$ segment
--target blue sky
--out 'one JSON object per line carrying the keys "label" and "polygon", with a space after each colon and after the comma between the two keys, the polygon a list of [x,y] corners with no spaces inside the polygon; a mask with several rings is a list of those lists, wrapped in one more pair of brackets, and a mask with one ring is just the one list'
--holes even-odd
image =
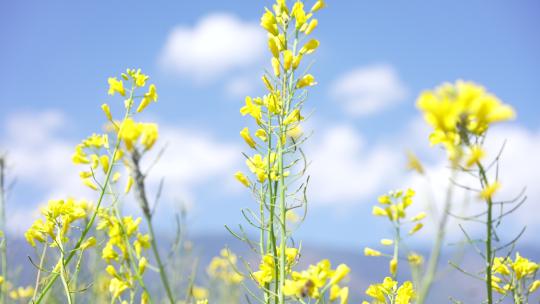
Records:
{"label": "blue sky", "polygon": [[[111,100],[106,94],[106,79],[130,67],[141,67],[158,87],[159,100],[142,118],[159,122],[170,146],[168,159],[179,167],[163,166],[154,173],[164,175],[167,189],[172,193],[161,206],[163,222],[172,222],[167,208],[174,208],[176,199],[187,201],[190,206],[190,221],[193,233],[224,233],[223,225],[241,222],[240,208],[252,205],[249,195],[233,182],[232,174],[242,167],[240,151],[247,150],[238,135],[239,130],[249,122],[238,113],[245,94],[263,94],[259,78],[268,63],[269,56],[258,22],[263,7],[270,1],[158,1],[147,3],[96,1],[89,3],[50,1],[5,1],[0,4],[0,82],[2,86],[0,93],[0,151],[8,151],[12,161],[11,173],[19,178],[9,206],[14,220],[28,218],[29,211],[52,195],[87,194],[82,190],[68,191],[78,184],[69,159],[64,157],[80,139],[99,129],[103,119],[99,106],[104,102],[121,104],[121,100]],[[428,166],[435,172],[441,172],[441,152],[426,148],[427,133],[414,106],[415,97],[422,91],[446,81],[465,79],[480,83],[517,109],[518,120],[493,131],[494,139],[515,138],[515,147],[508,155],[508,171],[512,181],[509,191],[524,185],[529,186],[530,202],[508,225],[512,231],[521,223],[534,223],[529,215],[540,195],[534,186],[540,176],[540,162],[531,156],[540,151],[539,91],[540,75],[540,3],[531,0],[518,3],[498,1],[450,1],[443,3],[420,1],[328,1],[328,7],[319,14],[320,23],[314,35],[322,45],[312,58],[315,62],[312,72],[320,83],[309,92],[308,108],[316,110],[307,126],[314,131],[311,145],[314,183],[310,216],[297,235],[304,240],[357,249],[384,236],[386,223],[369,215],[377,194],[419,182],[404,170],[404,150],[413,149],[428,159]],[[173,47],[179,41],[206,47],[205,56],[194,56],[186,45]],[[231,40],[208,43],[203,37],[212,37],[225,28],[222,38]],[[373,227],[382,234],[360,233]],[[222,61],[200,67],[218,57]],[[34,157],[33,167],[23,164]],[[231,42],[244,47],[236,51]],[[328,161],[332,155],[343,161]],[[534,243],[534,235],[524,241]],[[171,226],[164,224],[161,229],[165,231]],[[215,150],[202,153],[206,147]]]}

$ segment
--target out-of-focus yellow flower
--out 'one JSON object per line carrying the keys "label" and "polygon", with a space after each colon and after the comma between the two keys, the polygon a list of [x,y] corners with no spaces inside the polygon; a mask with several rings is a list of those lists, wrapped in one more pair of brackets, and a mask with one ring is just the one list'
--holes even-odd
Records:
{"label": "out-of-focus yellow flower", "polygon": [[415,154],[409,151],[407,153],[407,169],[416,171],[417,172],[420,174],[424,174],[424,172],[425,172],[422,164]]}
{"label": "out-of-focus yellow flower", "polygon": [[394,244],[394,241],[390,239],[381,239],[380,243],[385,246],[390,246]]}
{"label": "out-of-focus yellow flower", "polygon": [[381,256],[381,252],[370,248],[369,247],[365,247],[367,248],[364,248],[364,255],[367,256]]}
{"label": "out-of-focus yellow flower", "polygon": [[311,11],[311,12],[315,12],[325,7],[326,6],[324,1],[323,0],[319,0],[312,6]]}
{"label": "out-of-focus yellow flower", "polygon": [[535,280],[530,286],[528,290],[530,294],[531,293],[532,293],[536,291],[540,286],[540,280]]}
{"label": "out-of-focus yellow flower", "polygon": [[470,149],[469,155],[466,162],[466,167],[469,168],[476,164],[480,162],[480,161],[485,155],[485,153],[481,146],[477,145],[473,145]]}
{"label": "out-of-focus yellow flower", "polygon": [[420,255],[416,253],[413,252],[409,254],[407,258],[409,263],[414,266],[418,266],[423,264],[423,259],[422,255]]}
{"label": "out-of-focus yellow flower", "polygon": [[419,231],[419,230],[423,228],[423,224],[422,223],[418,223],[410,230],[409,234],[411,235],[414,234]]}
{"label": "out-of-focus yellow flower", "polygon": [[397,272],[398,262],[396,258],[392,258],[389,263],[389,269],[391,274],[395,277]]}
{"label": "out-of-focus yellow flower", "polygon": [[102,104],[101,108],[104,113],[109,121],[112,121],[112,116],[109,105],[105,103],[103,104]]}
{"label": "out-of-focus yellow flower", "polygon": [[145,150],[150,150],[153,146],[157,140],[159,135],[158,130],[158,125],[154,123],[143,123],[142,126],[141,139],[141,143],[143,146]]}
{"label": "out-of-focus yellow flower", "polygon": [[516,257],[514,262],[513,262],[511,266],[516,275],[516,276],[518,280],[524,277],[533,275],[538,269],[539,265],[533,262],[532,262],[525,258],[521,257],[519,253],[516,253]]}
{"label": "out-of-focus yellow flower", "polygon": [[495,193],[500,189],[501,185],[499,182],[495,181],[483,189],[480,193],[480,197],[485,200],[491,200]]}
{"label": "out-of-focus yellow flower", "polygon": [[119,93],[120,95],[125,96],[125,89],[123,85],[123,81],[121,80],[119,80],[115,77],[112,77],[108,78],[109,89],[108,92],[109,95],[114,95],[115,93]]}
{"label": "out-of-focus yellow flower", "polygon": [[425,120],[433,127],[433,131],[430,136],[430,141],[432,145],[443,144],[447,150],[450,158],[454,160],[459,153],[460,147],[463,143],[469,144],[469,136],[482,136],[491,124],[512,119],[515,117],[515,112],[511,107],[503,103],[496,97],[486,91],[483,87],[471,82],[458,81],[454,84],[444,84],[433,91],[427,91],[421,94],[417,102],[417,106],[424,114]]}

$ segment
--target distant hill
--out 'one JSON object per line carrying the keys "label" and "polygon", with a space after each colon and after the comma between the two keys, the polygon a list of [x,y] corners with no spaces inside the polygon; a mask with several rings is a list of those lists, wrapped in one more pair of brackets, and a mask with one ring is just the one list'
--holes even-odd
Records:
{"label": "distant hill", "polygon": [[[302,243],[302,255],[297,269],[301,269],[305,266],[325,258],[329,259],[336,266],[340,263],[346,263],[352,269],[348,285],[350,289],[350,303],[360,303],[365,298],[364,293],[369,284],[375,282],[380,282],[388,272],[388,259],[380,257],[364,257],[361,247],[356,251],[327,248],[323,246],[313,246],[309,244]],[[449,299],[450,295],[464,303],[482,303],[484,283],[467,276],[456,270],[447,266],[448,256],[442,256],[445,270],[439,279],[435,284],[429,299],[429,303],[451,303]],[[245,244],[229,235],[198,235],[190,238],[193,245],[193,255],[197,257],[199,262],[199,273],[202,278],[206,267],[214,255],[218,255],[220,250],[226,245],[234,252],[241,256],[255,267],[258,265],[258,260]],[[31,284],[35,275],[35,269],[29,261],[28,256],[34,251],[23,239],[9,240],[9,263],[12,268],[16,265],[18,276],[21,283]],[[470,249],[462,253],[462,258],[456,262],[465,269],[470,271],[481,270],[481,262],[476,254]],[[520,253],[524,256],[537,261],[540,260],[540,250],[531,248],[520,248]],[[409,278],[409,273],[402,273],[400,277]],[[532,303],[540,303],[537,296]],[[164,246],[163,253],[167,250]]]}

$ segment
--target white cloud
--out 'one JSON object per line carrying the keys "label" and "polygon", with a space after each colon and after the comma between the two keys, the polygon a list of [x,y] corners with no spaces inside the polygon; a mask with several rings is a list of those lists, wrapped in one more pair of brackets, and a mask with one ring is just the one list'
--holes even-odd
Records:
{"label": "white cloud", "polygon": [[[225,192],[229,191],[227,180],[233,181],[233,174],[241,165],[241,150],[239,146],[215,139],[212,135],[199,131],[162,124],[160,128],[160,134],[159,145],[166,145],[165,153],[151,172],[149,181],[154,187],[158,185],[161,178],[165,178],[164,200],[171,202],[180,200],[196,207],[194,202],[196,198],[196,188],[213,180],[217,182],[217,186],[212,187],[212,191],[218,191]],[[147,162],[155,158],[157,147],[153,154],[146,157]]]}
{"label": "white cloud", "polygon": [[314,138],[314,143],[308,147],[308,156],[312,161],[309,173],[311,177],[309,193],[310,198],[313,202],[323,204],[333,204],[337,203],[348,204],[358,204],[364,199],[371,198],[386,184],[392,181],[394,174],[391,173],[399,169],[400,156],[391,147],[379,146],[368,147],[361,135],[351,125],[337,125],[325,129],[320,138]]}
{"label": "white cloud", "polygon": [[371,65],[373,66],[361,67],[348,72],[336,79],[331,88],[330,94],[339,103],[341,103],[347,113],[353,116],[362,116],[376,113],[391,107],[407,98],[407,89],[400,79],[395,69],[390,65]]}
{"label": "white cloud", "polygon": [[254,94],[256,89],[257,85],[254,80],[259,79],[255,77],[254,78],[248,77],[235,77],[228,82],[225,86],[225,90],[228,95],[232,98],[239,98]]}
{"label": "white cloud", "polygon": [[[10,176],[16,177],[19,183],[14,189],[14,195],[8,209],[8,226],[12,233],[21,233],[26,229],[39,213],[37,207],[52,198],[73,197],[95,199],[95,193],[83,185],[78,176],[79,167],[72,164],[71,157],[76,142],[65,139],[59,132],[71,124],[61,112],[49,111],[40,113],[16,113],[8,116],[3,134],[0,134],[0,147],[4,147],[0,153],[7,153]],[[240,148],[235,145],[220,140],[202,131],[176,126],[160,124],[160,139],[151,154],[145,156],[145,165],[149,165],[156,155],[160,145],[168,144],[168,148],[149,176],[149,195],[152,200],[161,177],[165,179],[165,186],[161,203],[167,203],[169,207],[180,200],[189,206],[196,206],[199,186],[211,186],[213,192],[227,193],[240,187],[234,180],[232,173],[240,166],[241,159]],[[127,212],[136,212],[138,208],[133,204],[126,204]],[[159,208],[160,215],[171,208]],[[24,190],[23,200],[16,194]]]}
{"label": "white cloud", "polygon": [[21,112],[8,116],[4,133],[0,139],[1,144],[7,156],[10,177],[15,178],[26,187],[30,188],[20,189],[21,185],[13,189],[14,192],[23,191],[27,193],[37,193],[31,201],[19,202],[14,202],[8,205],[8,226],[14,233],[18,233],[26,229],[37,214],[37,206],[45,203],[49,199],[68,196],[89,197],[92,193],[81,184],[78,177],[77,169],[71,162],[74,144],[63,138],[58,134],[67,124],[66,117],[59,111],[46,111],[41,113]]}
{"label": "white cloud", "polygon": [[170,32],[160,58],[161,65],[167,70],[182,75],[186,75],[199,81],[205,81],[222,75],[238,68],[244,68],[254,63],[265,53],[266,39],[264,33],[256,23],[242,21],[233,15],[224,13],[205,15],[194,27],[178,26]]}

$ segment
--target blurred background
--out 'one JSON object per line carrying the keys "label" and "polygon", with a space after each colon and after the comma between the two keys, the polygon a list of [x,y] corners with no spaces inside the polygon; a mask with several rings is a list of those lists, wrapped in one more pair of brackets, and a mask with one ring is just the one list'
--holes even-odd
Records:
{"label": "blurred background", "polygon": [[[248,151],[238,133],[250,121],[239,114],[245,95],[256,96],[265,93],[259,76],[270,66],[265,34],[258,24],[264,5],[271,6],[271,1],[228,1],[165,1],[139,2],[117,1],[68,2],[54,1],[1,1],[0,6],[0,154],[6,154],[9,180],[16,181],[7,201],[8,236],[16,243],[38,214],[38,207],[49,199],[70,196],[97,199],[79,181],[76,167],[70,162],[74,147],[85,136],[100,131],[105,120],[99,106],[107,101],[119,115],[123,100],[107,96],[107,77],[118,75],[127,68],[141,68],[158,88],[159,102],[150,106],[140,119],[160,124],[158,147],[166,147],[165,154],[150,176],[151,194],[163,178],[165,187],[157,212],[157,230],[166,236],[174,232],[174,213],[187,209],[186,225],[193,240],[208,256],[216,255],[224,244],[241,249],[246,246],[228,235],[223,226],[244,222],[239,209],[255,205],[249,193],[232,176],[245,167],[241,151]],[[307,247],[306,257],[330,254],[335,263],[347,262],[353,265],[353,281],[360,295],[372,280],[377,266],[361,255],[364,246],[377,246],[379,239],[392,235],[388,222],[370,215],[377,196],[393,189],[412,187],[417,190],[416,210],[425,209],[430,200],[439,204],[447,181],[444,150],[428,147],[429,130],[414,104],[419,93],[447,81],[461,79],[479,82],[517,110],[517,120],[491,129],[488,156],[494,157],[506,140],[501,169],[502,185],[501,197],[511,198],[526,186],[528,202],[504,222],[502,238],[511,239],[524,225],[528,227],[517,248],[533,259],[540,259],[540,187],[540,34],[540,2],[462,1],[435,3],[423,1],[329,1],[319,15],[319,25],[313,36],[321,41],[312,70],[319,84],[310,91],[306,107],[314,113],[304,128],[312,134],[305,151],[310,162],[309,215],[295,234]],[[406,170],[406,150],[415,152],[423,162],[430,182]],[[408,243],[422,252],[430,249],[433,233],[429,225]],[[454,220],[449,225],[448,245],[463,238]],[[470,286],[469,300],[480,293]],[[442,300],[451,291],[440,290]],[[471,226],[471,233],[483,231]],[[27,250],[22,244],[17,253]]]}

